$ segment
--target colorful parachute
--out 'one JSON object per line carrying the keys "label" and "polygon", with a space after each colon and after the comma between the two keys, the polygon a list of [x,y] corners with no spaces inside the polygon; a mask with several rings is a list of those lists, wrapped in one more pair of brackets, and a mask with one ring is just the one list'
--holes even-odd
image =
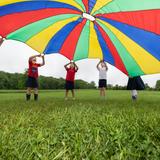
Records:
{"label": "colorful parachute", "polygon": [[135,76],[147,74],[160,73],[160,0],[0,0],[0,35],[7,39],[11,39],[23,42],[39,52],[44,54],[59,53],[71,60],[79,60],[87,58],[96,58],[103,59],[120,70],[124,73],[130,76]]}

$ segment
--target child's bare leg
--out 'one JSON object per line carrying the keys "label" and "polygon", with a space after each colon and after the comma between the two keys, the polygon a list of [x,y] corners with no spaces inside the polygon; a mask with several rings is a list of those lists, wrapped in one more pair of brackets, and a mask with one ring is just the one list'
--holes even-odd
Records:
{"label": "child's bare leg", "polygon": [[131,90],[132,99],[135,100],[137,100],[137,94],[138,96],[137,90]]}
{"label": "child's bare leg", "polygon": [[71,90],[72,94],[72,98],[74,99],[75,98],[75,94],[74,90]]}
{"label": "child's bare leg", "polygon": [[33,90],[29,87],[28,86],[26,93],[27,94],[31,94],[31,90]]}
{"label": "child's bare leg", "polygon": [[100,95],[102,98],[103,95],[103,91],[101,87],[100,89]]}
{"label": "child's bare leg", "polygon": [[34,88],[34,94],[38,94],[38,88]]}
{"label": "child's bare leg", "polygon": [[66,90],[65,94],[65,98],[67,101],[68,97],[69,90]]}
{"label": "child's bare leg", "polygon": [[37,101],[38,99],[38,88],[34,88],[34,100]]}
{"label": "child's bare leg", "polygon": [[26,93],[26,99],[27,101],[30,100],[31,95],[31,91],[32,89],[28,87]]}
{"label": "child's bare leg", "polygon": [[105,88],[103,88],[103,95],[105,98]]}

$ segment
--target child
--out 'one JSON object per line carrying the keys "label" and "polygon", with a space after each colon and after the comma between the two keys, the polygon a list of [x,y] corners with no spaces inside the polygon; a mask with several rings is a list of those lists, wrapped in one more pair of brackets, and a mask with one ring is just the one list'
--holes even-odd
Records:
{"label": "child", "polygon": [[[44,54],[43,56],[41,55],[36,55],[29,58],[29,67],[28,72],[27,87],[26,100],[29,101],[31,97],[31,90],[34,89],[34,100],[37,101],[38,99],[38,67],[44,66],[45,65]],[[36,57],[42,57],[42,64],[40,64],[36,63]]]}
{"label": "child", "polygon": [[97,65],[97,68],[99,72],[99,83],[100,95],[101,97],[105,97],[105,92],[107,85],[107,73],[108,69],[107,64],[103,61],[105,60],[101,60]]}
{"label": "child", "polygon": [[128,81],[127,90],[131,90],[131,94],[133,102],[134,101],[136,101],[138,97],[138,93],[137,90],[144,90],[145,88],[145,87],[144,83],[140,76],[136,76],[138,77],[132,77],[134,78],[130,77]]}
{"label": "child", "polygon": [[67,72],[66,79],[66,83],[65,87],[66,91],[65,100],[68,100],[68,95],[70,89],[72,93],[72,97],[74,101],[75,99],[74,86],[75,74],[78,70],[78,66],[73,62],[69,62],[71,63],[67,64],[64,66]]}

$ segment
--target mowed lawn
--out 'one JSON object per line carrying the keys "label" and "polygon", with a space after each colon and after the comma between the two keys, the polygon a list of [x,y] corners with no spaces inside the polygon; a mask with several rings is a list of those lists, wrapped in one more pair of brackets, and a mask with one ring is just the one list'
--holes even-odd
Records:
{"label": "mowed lawn", "polygon": [[38,103],[33,101],[25,102],[25,93],[17,93],[15,92],[9,93],[0,92],[0,160],[72,160],[140,160],[160,160],[160,92],[140,92],[138,102],[135,103],[131,101],[129,91],[108,91],[106,100],[100,98],[97,90],[81,90],[76,92],[76,100],[74,101],[70,100],[64,101],[64,91],[41,91]]}

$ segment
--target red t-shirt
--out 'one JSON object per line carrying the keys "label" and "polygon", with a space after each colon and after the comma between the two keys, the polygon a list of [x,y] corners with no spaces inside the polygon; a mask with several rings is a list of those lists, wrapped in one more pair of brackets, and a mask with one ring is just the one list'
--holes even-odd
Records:
{"label": "red t-shirt", "polygon": [[73,68],[69,68],[65,69],[67,70],[66,80],[69,81],[70,81],[74,82],[75,78],[75,74],[77,71],[75,68],[71,69]]}
{"label": "red t-shirt", "polygon": [[34,65],[31,60],[30,62],[29,60],[29,64],[28,75],[29,77],[38,78],[38,67],[42,66],[41,65],[36,63]]}

